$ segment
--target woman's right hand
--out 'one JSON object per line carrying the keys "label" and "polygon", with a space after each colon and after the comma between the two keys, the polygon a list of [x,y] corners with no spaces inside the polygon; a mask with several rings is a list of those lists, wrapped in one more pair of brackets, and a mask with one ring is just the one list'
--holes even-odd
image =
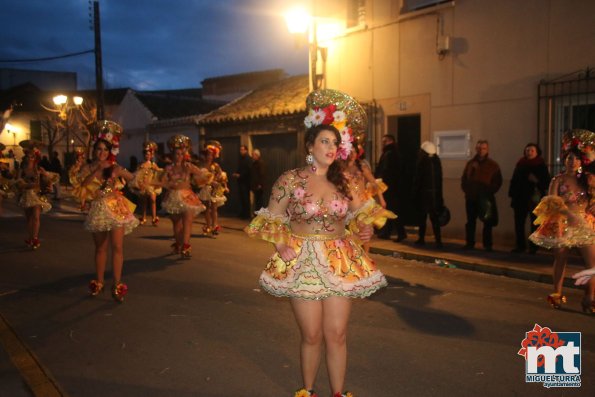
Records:
{"label": "woman's right hand", "polygon": [[591,268],[591,269],[584,270],[577,273],[572,276],[573,279],[576,279],[575,284],[576,285],[582,285],[587,284],[590,280],[595,274],[595,268]]}
{"label": "woman's right hand", "polygon": [[296,258],[297,256],[295,250],[283,243],[279,243],[274,245],[278,253],[282,260],[286,262],[288,262]]}

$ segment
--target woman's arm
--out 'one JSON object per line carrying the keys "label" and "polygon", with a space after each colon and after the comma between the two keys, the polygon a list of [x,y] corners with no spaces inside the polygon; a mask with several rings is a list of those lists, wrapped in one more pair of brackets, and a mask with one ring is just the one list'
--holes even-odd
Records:
{"label": "woman's arm", "polygon": [[373,186],[374,186],[375,196],[376,197],[377,197],[380,204],[382,208],[386,208],[386,203],[382,192],[378,186],[375,178],[371,171],[371,170],[367,164],[368,163],[363,163],[362,166],[362,170],[365,180]]}

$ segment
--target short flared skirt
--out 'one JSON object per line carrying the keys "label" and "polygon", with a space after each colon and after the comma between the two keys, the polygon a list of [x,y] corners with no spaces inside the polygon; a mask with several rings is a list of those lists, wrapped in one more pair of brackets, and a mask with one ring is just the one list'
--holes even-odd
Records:
{"label": "short flared skirt", "polygon": [[218,189],[213,189],[213,186],[206,185],[201,188],[198,194],[199,198],[206,203],[212,203],[218,207],[223,206],[227,200],[227,197],[223,193],[223,192]]}
{"label": "short flared skirt", "polygon": [[161,204],[162,208],[168,213],[173,215],[182,214],[187,212],[191,212],[195,215],[202,213],[206,208],[196,194],[190,189],[179,189],[175,190],[169,190]]}
{"label": "short flared skirt", "polygon": [[576,222],[570,222],[564,217],[552,216],[544,220],[536,230],[529,236],[529,240],[537,245],[548,249],[555,248],[563,248],[582,247],[592,245],[595,241],[595,217],[589,214],[583,213],[577,217]]}
{"label": "short flared skirt", "polygon": [[348,237],[324,236],[325,235],[305,236],[292,235],[287,244],[297,252],[297,258],[286,264],[277,252],[271,257],[260,277],[259,282],[263,289],[274,296],[317,300],[335,296],[365,298],[388,284],[385,277],[376,267],[373,261],[358,244]]}
{"label": "short flared skirt", "polygon": [[84,224],[86,230],[94,233],[109,231],[123,226],[125,234],[131,233],[133,229],[139,225],[139,221],[134,215],[134,205],[122,195],[118,193],[114,193],[106,196],[96,198],[92,202]]}
{"label": "short flared skirt", "polygon": [[52,207],[45,195],[39,194],[36,190],[32,189],[25,189],[21,195],[18,203],[19,207],[26,209],[38,206],[42,207],[41,208],[41,212],[44,213],[48,212]]}

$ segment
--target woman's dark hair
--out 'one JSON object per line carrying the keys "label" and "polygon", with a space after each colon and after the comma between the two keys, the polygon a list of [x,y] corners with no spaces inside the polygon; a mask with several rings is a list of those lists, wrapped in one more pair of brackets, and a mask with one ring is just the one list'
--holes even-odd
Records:
{"label": "woman's dark hair", "polygon": [[[329,167],[327,174],[327,180],[336,186],[337,190],[349,199],[352,199],[347,182],[343,173],[343,168],[338,161],[334,161]],[[336,138],[336,146],[338,147],[341,140],[341,136],[338,130],[333,125],[317,125],[319,126],[314,126],[306,130],[305,139],[305,147],[307,152],[311,146],[313,146],[316,138],[320,133],[322,131],[328,131],[333,132]]]}
{"label": "woman's dark hair", "polygon": [[[95,143],[93,144],[93,148],[94,156],[99,144],[102,143],[104,144],[110,153],[111,153],[112,145],[110,142],[104,139],[97,139]],[[113,166],[109,166],[111,167],[104,168],[102,173],[102,177],[105,181],[106,180],[110,178],[113,172]]]}
{"label": "woman's dark hair", "polygon": [[577,180],[580,186],[584,188],[586,192],[589,192],[588,181],[587,176],[584,171],[585,165],[583,164],[582,157],[582,152],[578,148],[574,147],[564,152],[562,160],[565,162],[568,156],[572,153],[581,163],[581,167],[583,170],[583,172],[577,174]]}
{"label": "woman's dark hair", "polygon": [[523,151],[523,154],[525,154],[525,150],[529,147],[535,147],[537,152],[537,156],[539,157],[542,155],[542,151],[540,147],[537,143],[529,142],[531,143],[527,143]]}

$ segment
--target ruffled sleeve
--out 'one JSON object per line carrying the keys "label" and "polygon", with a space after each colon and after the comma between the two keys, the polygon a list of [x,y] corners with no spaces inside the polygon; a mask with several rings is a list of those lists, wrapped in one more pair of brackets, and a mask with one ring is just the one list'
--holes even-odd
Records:
{"label": "ruffled sleeve", "polygon": [[359,232],[359,224],[370,225],[376,228],[382,228],[388,219],[396,219],[397,215],[390,211],[383,208],[373,199],[369,199],[358,209],[354,212],[349,214],[346,220],[347,228],[352,235],[356,236]]}
{"label": "ruffled sleeve", "polygon": [[287,216],[272,214],[267,208],[263,208],[256,212],[256,216],[244,230],[250,237],[262,239],[275,244],[280,243],[287,244],[291,231],[289,224],[289,217]]}
{"label": "ruffled sleeve", "polygon": [[543,197],[539,203],[533,211],[533,214],[537,217],[533,223],[536,225],[539,225],[556,218],[559,220],[563,220],[567,218],[568,214],[568,208],[561,197],[556,195],[549,195]]}
{"label": "ruffled sleeve", "polygon": [[88,184],[84,187],[83,182],[90,174],[91,170],[88,166],[78,167],[74,166],[69,172],[69,180],[73,187],[72,193],[74,198],[80,203],[84,203],[90,201],[94,198],[95,193],[100,186],[100,181],[96,178],[93,179],[92,183]]}

